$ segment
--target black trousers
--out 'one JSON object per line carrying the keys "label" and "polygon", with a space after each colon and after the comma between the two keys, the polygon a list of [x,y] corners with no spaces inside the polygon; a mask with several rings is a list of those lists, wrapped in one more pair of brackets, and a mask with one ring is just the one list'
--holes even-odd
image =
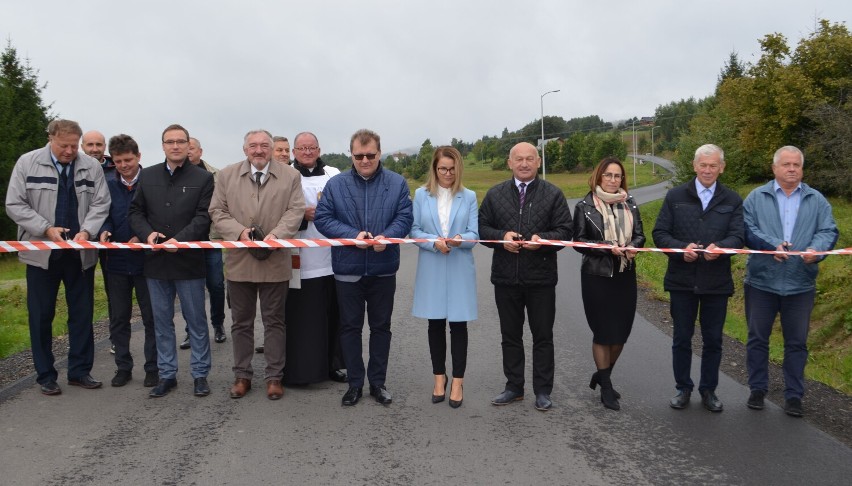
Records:
{"label": "black trousers", "polygon": [[115,346],[115,362],[118,370],[132,371],[134,362],[130,350],[132,299],[134,291],[139,306],[144,328],[144,337],[143,352],[145,360],[143,368],[145,372],[158,372],[154,320],[146,278],[142,275],[109,274],[107,285],[109,289],[108,298],[110,302],[110,334],[112,342]]}
{"label": "black trousers", "polygon": [[52,350],[52,323],[55,316],[56,304],[60,283],[64,284],[68,315],[67,321],[69,340],[67,379],[78,379],[90,374],[94,361],[93,317],[94,267],[82,271],[80,256],[76,250],[52,250],[56,255],[51,255],[47,270],[28,264],[26,270],[27,292],[27,302],[31,343],[34,363],[37,374],[37,383],[42,384],[57,380],[58,374],[54,366],[55,359]]}
{"label": "black trousers", "polygon": [[[446,319],[428,319],[428,340],[433,370],[433,374],[438,375],[446,374]],[[463,378],[466,368],[468,341],[467,322],[450,322],[451,349],[453,369],[452,376],[456,378]]]}
{"label": "black trousers", "polygon": [[[385,386],[391,338],[391,323],[396,285],[396,275],[383,277],[373,276],[362,276],[358,282],[336,281],[336,285],[340,312],[340,341],[347,369],[349,385],[358,388],[362,387],[366,378],[371,386]],[[362,353],[362,333],[364,322],[365,310],[370,331],[369,346],[369,361],[366,373]]]}
{"label": "black trousers", "polygon": [[535,394],[543,393],[550,394],[552,390],[554,377],[554,361],[553,328],[555,317],[555,286],[505,286],[495,285],[495,297],[501,329],[504,373],[507,379],[506,389],[519,393],[524,393],[524,374],[525,358],[523,340],[524,311],[526,311],[533,340],[533,358],[532,362],[533,390]]}

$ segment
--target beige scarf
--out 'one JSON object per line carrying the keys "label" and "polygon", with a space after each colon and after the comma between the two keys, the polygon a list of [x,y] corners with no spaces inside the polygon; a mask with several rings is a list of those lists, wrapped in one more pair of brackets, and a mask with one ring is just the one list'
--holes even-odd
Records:
{"label": "beige scarf", "polygon": [[[624,247],[632,240],[633,218],[632,213],[625,203],[628,195],[623,189],[619,188],[617,193],[607,193],[598,185],[593,196],[596,209],[603,216],[604,228],[604,240],[617,243],[617,246]],[[629,261],[626,256],[621,256],[619,272],[623,272],[629,266]]]}

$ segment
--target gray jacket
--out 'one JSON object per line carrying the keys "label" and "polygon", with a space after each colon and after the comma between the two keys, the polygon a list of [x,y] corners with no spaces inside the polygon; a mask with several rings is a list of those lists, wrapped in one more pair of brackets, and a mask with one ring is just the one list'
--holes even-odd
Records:
{"label": "gray jacket", "polygon": [[[46,241],[45,231],[54,224],[58,185],[58,174],[50,154],[49,144],[43,148],[26,153],[19,158],[14,167],[10,179],[5,203],[7,215],[18,225],[17,240],[22,241]],[[86,231],[93,240],[97,238],[98,232],[108,215],[111,201],[103,171],[98,161],[82,152],[78,152],[74,173],[75,188],[78,204],[78,216],[81,231]],[[19,253],[19,260],[23,263],[46,269],[49,263],[50,251],[25,251]],[[97,261],[97,250],[81,250],[81,259],[83,270],[93,267]]]}

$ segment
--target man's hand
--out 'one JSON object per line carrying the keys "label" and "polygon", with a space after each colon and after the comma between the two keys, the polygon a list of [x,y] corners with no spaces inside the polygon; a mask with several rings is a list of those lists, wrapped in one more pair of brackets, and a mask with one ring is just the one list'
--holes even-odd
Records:
{"label": "man's hand", "polygon": [[88,241],[91,237],[91,235],[87,232],[88,231],[82,230],[79,232],[73,237],[73,241]]}
{"label": "man's hand", "polygon": [[542,246],[536,242],[542,239],[537,234],[533,234],[529,242],[524,241],[522,246],[524,249],[531,250],[536,250],[538,249]]}
{"label": "man's hand", "polygon": [[239,241],[251,241],[251,228],[245,228],[240,234],[238,238]]}
{"label": "man's hand", "polygon": [[314,221],[316,208],[315,206],[305,207],[304,219],[307,221]]}
{"label": "man's hand", "polygon": [[[789,257],[789,255],[780,253],[772,256],[778,262],[782,262],[786,261]],[[777,246],[775,250],[779,252],[788,252],[788,245],[785,241]]]}
{"label": "man's hand", "polygon": [[[801,255],[801,256],[806,264],[810,264],[815,263],[819,260],[819,256],[810,254],[811,255]],[[805,250],[808,251],[817,251],[813,248],[809,247]]]}
{"label": "man's hand", "polygon": [[[171,238],[166,241],[162,243],[165,244],[177,244],[178,242],[175,238]],[[172,253],[176,252],[179,250],[176,248],[164,248],[165,251]]]}
{"label": "man's hand", "polygon": [[[159,239],[164,238],[166,237],[162,233],[156,232],[152,232],[147,238],[146,242],[150,245],[155,245],[159,243]],[[159,251],[159,249],[153,249],[153,251]]]}
{"label": "man's hand", "polygon": [[270,233],[264,237],[263,241],[267,241],[274,240],[278,239],[278,237],[272,233]]}
{"label": "man's hand", "polygon": [[683,257],[684,261],[689,262],[693,262],[698,259],[698,254],[691,250],[695,248],[700,248],[696,243],[689,243],[685,248],[687,251],[683,253]]}
{"label": "man's hand", "polygon": [[55,227],[49,227],[45,232],[45,236],[51,241],[57,242],[64,241],[66,233],[71,230],[67,228]]}
{"label": "man's hand", "polygon": [[[387,246],[388,245],[382,244],[378,244],[373,246],[373,250],[376,252],[381,252],[385,250]],[[383,235],[379,235],[372,239],[378,240],[383,239],[386,237]]]}
{"label": "man's hand", "polygon": [[[705,252],[704,255],[704,259],[707,261],[713,261],[717,259],[718,259],[721,254],[722,253],[713,253]],[[712,250],[718,248],[715,244],[716,243],[712,243],[705,248],[708,250]]]}
{"label": "man's hand", "polygon": [[100,235],[98,240],[102,243],[108,242],[110,237],[113,235],[108,231],[103,231]]}
{"label": "man's hand", "polygon": [[521,245],[520,243],[513,240],[522,236],[513,231],[509,231],[504,234],[503,240],[507,242],[503,244],[505,250],[514,253],[519,253]]}

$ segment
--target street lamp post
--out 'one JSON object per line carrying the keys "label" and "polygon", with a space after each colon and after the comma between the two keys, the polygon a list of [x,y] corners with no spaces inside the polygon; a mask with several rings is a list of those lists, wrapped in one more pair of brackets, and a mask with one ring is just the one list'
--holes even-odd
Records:
{"label": "street lamp post", "polygon": [[637,143],[635,127],[636,120],[634,119],[632,122],[632,131],[633,153],[633,187],[635,187],[637,182],[636,169],[636,165]]}
{"label": "street lamp post", "polygon": [[559,89],[543,93],[540,97],[541,115],[541,147],[542,169],[542,179],[546,181],[546,163],[545,146],[544,121],[543,98],[548,94],[552,93],[556,93],[560,91]]}
{"label": "street lamp post", "polygon": [[[654,155],[654,130],[657,128],[662,128],[659,126],[653,126],[651,132],[651,147],[652,151],[651,154],[653,158]],[[652,175],[655,174],[655,169],[654,160],[652,159]]]}

